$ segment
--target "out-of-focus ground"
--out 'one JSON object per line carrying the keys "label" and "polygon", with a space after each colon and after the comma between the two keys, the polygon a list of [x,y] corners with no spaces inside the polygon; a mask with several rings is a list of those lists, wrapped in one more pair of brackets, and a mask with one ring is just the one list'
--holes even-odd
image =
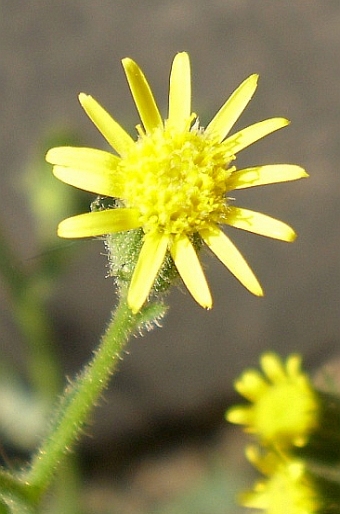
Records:
{"label": "out-of-focus ground", "polygon": [[[193,76],[193,108],[205,125],[236,86],[251,73],[260,73],[259,89],[236,128],[273,116],[286,116],[293,124],[241,153],[238,166],[283,162],[301,164],[311,174],[308,180],[237,193],[237,204],[267,213],[291,224],[300,234],[294,246],[230,230],[229,234],[243,251],[267,291],[264,300],[252,297],[208,254],[204,258],[215,305],[209,313],[199,308],[182,288],[169,295],[170,311],[161,328],[129,342],[129,352],[88,429],[94,436],[83,440],[82,453],[107,485],[113,461],[150,449],[154,456],[171,442],[180,443],[188,457],[183,469],[176,467],[176,458],[169,460],[169,469],[176,469],[172,479],[182,482],[209,466],[212,453],[199,452],[201,439],[220,432],[224,410],[234,398],[232,382],[244,367],[255,364],[261,352],[270,348],[285,355],[292,351],[303,352],[307,366],[316,367],[339,353],[340,245],[339,224],[340,162],[340,3],[336,0],[324,2],[281,2],[277,0],[176,0],[162,1],[98,0],[73,2],[1,0],[0,5],[0,141],[1,168],[0,211],[2,222],[23,262],[36,258],[41,250],[23,184],[27,184],[27,165],[37,158],[44,159],[42,142],[56,131],[69,131],[89,146],[105,148],[105,143],[77,104],[80,90],[93,95],[130,131],[138,121],[119,60],[129,55],[144,68],[165,116],[170,64],[175,53],[184,50],[190,52]],[[59,351],[66,375],[72,376],[89,357],[115,304],[113,281],[106,278],[102,242],[79,243],[79,258],[71,263],[50,301],[50,311],[59,335]],[[142,461],[132,479],[134,491],[143,490],[149,499],[162,490],[162,461]],[[13,327],[5,294],[1,294],[3,309],[0,315],[2,351],[21,367],[20,344]],[[232,470],[235,454],[226,467]]]}
{"label": "out-of-focus ground", "polygon": [[212,439],[203,441],[199,444],[189,444],[185,441],[171,450],[164,451],[145,456],[130,466],[126,474],[121,475],[118,480],[113,480],[109,473],[96,474],[94,478],[86,483],[83,498],[86,514],[111,513],[126,514],[133,513],[144,514],[150,511],[159,514],[191,514],[213,512],[217,514],[242,512],[242,508],[235,505],[237,491],[248,489],[256,475],[245,464],[243,454],[245,440],[236,430],[221,433]]}

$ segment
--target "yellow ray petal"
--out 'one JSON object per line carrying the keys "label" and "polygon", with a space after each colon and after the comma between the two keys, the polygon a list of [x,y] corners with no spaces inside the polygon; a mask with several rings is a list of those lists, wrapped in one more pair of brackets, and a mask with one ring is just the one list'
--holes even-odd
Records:
{"label": "yellow ray petal", "polygon": [[142,71],[136,63],[131,58],[126,58],[122,60],[123,66],[129,85],[133,97],[142,122],[147,133],[150,133],[154,128],[163,126],[163,122],[150,87]]}
{"label": "yellow ray petal", "polygon": [[248,407],[238,406],[232,406],[234,407],[229,408],[225,416],[227,421],[231,423],[243,425],[247,426],[252,424],[253,419],[254,415],[252,410]]}
{"label": "yellow ray petal", "polygon": [[79,100],[82,106],[89,117],[108,142],[117,153],[122,156],[125,156],[133,146],[134,142],[130,135],[124,130],[94,98],[81,92],[79,95]]}
{"label": "yellow ray petal", "polygon": [[175,127],[180,131],[185,129],[191,113],[191,79],[190,62],[188,54],[184,52],[177,54],[174,59],[170,76],[169,103],[168,124],[173,127]]}
{"label": "yellow ray petal", "polygon": [[119,197],[123,193],[117,183],[117,178],[115,170],[120,159],[112,154],[104,151],[88,148],[64,147],[59,147],[49,150],[46,156],[47,162],[54,164],[53,171],[54,175],[63,182],[81,189],[103,195],[114,197]]}
{"label": "yellow ray petal", "polygon": [[150,292],[158,272],[164,260],[169,239],[170,237],[158,234],[150,234],[145,236],[145,240],[139,255],[137,263],[132,277],[127,300],[129,306],[133,313],[137,313],[142,307]]}
{"label": "yellow ray petal", "polygon": [[98,170],[86,170],[54,165],[53,170],[55,177],[67,184],[71,185],[80,189],[100,195],[112,197],[121,197],[123,191],[122,186],[117,183],[115,173],[111,170],[100,170],[104,173],[98,173]]}
{"label": "yellow ray petal", "polygon": [[49,150],[46,155],[46,161],[50,163],[50,164],[63,166],[79,168],[94,169],[101,167],[115,170],[120,160],[117,156],[105,151],[97,149],[81,147],[75,147],[63,146],[61,147],[56,147]]}
{"label": "yellow ray petal", "polygon": [[202,307],[210,309],[212,306],[212,300],[209,288],[196,252],[190,240],[186,236],[182,236],[174,241],[170,249],[171,254],[179,273],[189,291],[193,297]]}
{"label": "yellow ray petal", "polygon": [[102,211],[93,212],[82,214],[65,219],[58,225],[58,236],[65,238],[73,238],[92,237],[123,231],[134,229],[140,227],[139,214],[138,210],[132,209],[118,208],[120,209],[110,209]]}
{"label": "yellow ray petal", "polygon": [[290,121],[284,118],[271,118],[254,124],[247,127],[234,134],[224,141],[223,145],[228,153],[235,154],[273,132],[288,125]]}
{"label": "yellow ray petal", "polygon": [[263,291],[257,279],[242,255],[236,247],[224,233],[216,227],[200,231],[200,235],[208,246],[212,251],[238,280],[252,293],[258,296],[263,296]]}
{"label": "yellow ray petal", "polygon": [[288,376],[295,377],[299,376],[303,373],[301,369],[301,366],[302,356],[298,354],[292,354],[287,357],[286,364],[286,368]]}
{"label": "yellow ray petal", "polygon": [[248,400],[252,402],[256,401],[263,396],[268,389],[269,386],[268,383],[260,372],[254,369],[248,369],[235,381],[234,386],[236,391],[243,396]]}
{"label": "yellow ray petal", "polygon": [[212,120],[205,129],[206,134],[215,135],[218,142],[221,142],[227,135],[232,127],[240,116],[252,97],[257,87],[258,75],[254,74],[241,83],[241,84],[233,93],[220,109]]}
{"label": "yellow ray petal", "polygon": [[264,185],[296,180],[308,177],[308,175],[302,167],[296,165],[282,164],[275,165],[267,165],[247,168],[233,172],[228,181],[228,185],[227,192],[236,189],[241,189]]}
{"label": "yellow ray petal", "polygon": [[287,376],[285,368],[280,358],[276,354],[272,353],[266,353],[261,356],[261,366],[266,377],[273,383],[278,383],[287,380]]}
{"label": "yellow ray petal", "polygon": [[288,242],[293,242],[296,238],[296,234],[290,226],[283,222],[261,213],[232,206],[229,207],[227,217],[224,221],[224,223],[237,228],[261,235]]}

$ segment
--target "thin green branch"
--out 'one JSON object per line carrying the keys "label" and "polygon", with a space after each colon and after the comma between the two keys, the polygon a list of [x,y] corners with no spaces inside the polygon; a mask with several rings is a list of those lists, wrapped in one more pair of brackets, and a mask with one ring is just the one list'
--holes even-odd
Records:
{"label": "thin green branch", "polygon": [[112,321],[102,339],[101,343],[92,360],[74,382],[67,387],[63,396],[49,435],[43,442],[39,450],[33,459],[30,467],[23,477],[26,483],[41,495],[49,484],[58,465],[77,440],[88,418],[89,414],[97,403],[98,399],[107,386],[110,377],[115,370],[121,358],[122,350],[131,334],[150,326],[164,315],[165,309],[163,303],[151,304],[134,316],[123,299],[119,304]]}

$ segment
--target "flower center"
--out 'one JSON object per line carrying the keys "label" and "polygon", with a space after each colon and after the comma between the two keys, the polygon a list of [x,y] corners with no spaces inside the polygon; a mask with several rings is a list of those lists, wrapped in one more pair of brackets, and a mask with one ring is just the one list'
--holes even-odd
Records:
{"label": "flower center", "polygon": [[310,388],[301,376],[301,379],[293,382],[286,381],[269,388],[267,392],[254,406],[255,422],[265,440],[270,441],[280,438],[282,443],[286,443],[291,444],[292,440],[296,446],[304,446],[307,442],[309,434],[314,428],[317,422],[317,405],[313,394]]}
{"label": "flower center", "polygon": [[140,211],[141,223],[145,232],[157,231],[174,236],[184,233],[191,235],[213,223],[220,223],[227,214],[226,193],[228,179],[235,168],[226,169],[235,156],[227,152],[218,144],[208,137],[195,124],[190,131],[179,132],[170,128],[157,128],[150,134],[142,134],[127,157],[122,160],[120,166],[124,192],[123,197],[126,201],[126,206],[136,208]]}

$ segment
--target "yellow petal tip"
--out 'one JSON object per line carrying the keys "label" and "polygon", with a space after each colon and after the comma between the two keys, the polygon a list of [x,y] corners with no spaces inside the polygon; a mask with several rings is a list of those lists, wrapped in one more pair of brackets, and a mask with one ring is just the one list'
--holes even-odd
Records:
{"label": "yellow petal tip", "polygon": [[259,74],[255,73],[251,75],[250,75],[248,79],[250,81],[254,81],[254,82],[256,85],[259,79]]}
{"label": "yellow petal tip", "polygon": [[211,310],[213,306],[213,304],[211,300],[209,303],[207,301],[205,304],[201,304],[201,306],[207,310]]}
{"label": "yellow petal tip", "polygon": [[309,175],[302,167],[301,169],[301,178],[308,178],[309,176]]}
{"label": "yellow petal tip", "polygon": [[291,121],[289,119],[282,117],[276,118],[278,121],[279,123],[280,121],[281,127],[279,128],[282,128],[288,125],[290,125]]}
{"label": "yellow petal tip", "polygon": [[293,242],[295,241],[297,237],[297,233],[294,231],[293,230],[290,236],[288,240],[287,238],[287,242]]}
{"label": "yellow petal tip", "polygon": [[63,227],[59,225],[57,229],[57,233],[58,237],[64,238],[68,238],[71,236],[69,236],[64,232]]}
{"label": "yellow petal tip", "polygon": [[47,161],[49,164],[53,164],[53,162],[51,162],[51,157],[53,154],[53,152],[54,148],[53,148],[49,150],[48,150],[45,156],[46,163]]}
{"label": "yellow petal tip", "polygon": [[127,57],[126,57],[121,60],[124,70],[125,69],[130,66],[135,64],[133,60],[131,58]]}
{"label": "yellow petal tip", "polygon": [[[253,284],[251,288],[249,288],[249,291],[253,294],[258,297],[264,297],[264,292],[260,284],[258,283],[254,284]],[[248,288],[247,284],[246,287]]]}
{"label": "yellow petal tip", "polygon": [[184,59],[189,60],[189,54],[187,52],[183,51],[182,52],[178,52],[175,56],[174,61],[178,59]]}
{"label": "yellow petal tip", "polygon": [[78,98],[81,105],[83,106],[84,102],[89,98],[91,98],[90,95],[88,95],[84,93],[80,92],[82,93],[79,93]]}

